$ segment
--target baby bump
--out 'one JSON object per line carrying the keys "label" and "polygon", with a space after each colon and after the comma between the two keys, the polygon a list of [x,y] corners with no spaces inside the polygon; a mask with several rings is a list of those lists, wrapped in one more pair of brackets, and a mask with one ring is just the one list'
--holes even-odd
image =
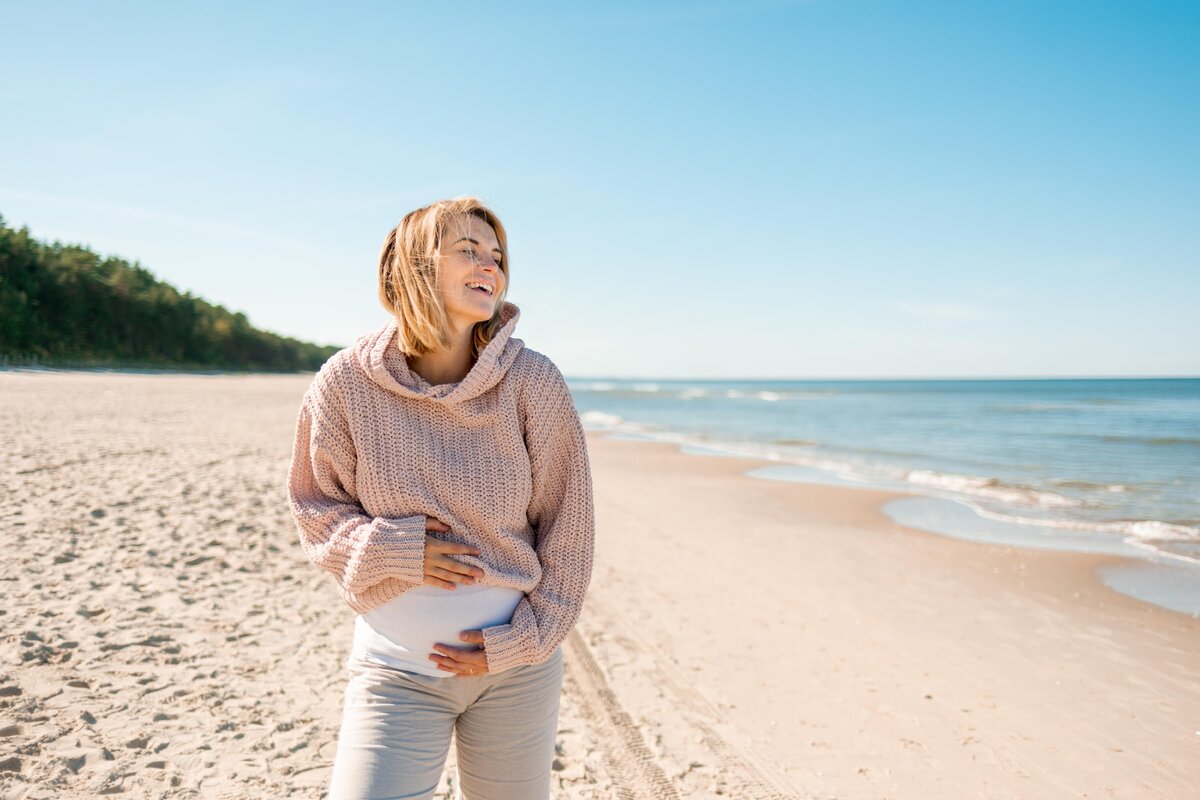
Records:
{"label": "baby bump", "polygon": [[356,621],[354,651],[362,658],[425,674],[444,676],[448,674],[427,658],[435,643],[471,648],[477,647],[463,642],[458,637],[463,630],[477,630],[493,625],[509,623],[524,592],[516,588],[458,584],[453,591],[422,583],[378,607],[360,615]]}

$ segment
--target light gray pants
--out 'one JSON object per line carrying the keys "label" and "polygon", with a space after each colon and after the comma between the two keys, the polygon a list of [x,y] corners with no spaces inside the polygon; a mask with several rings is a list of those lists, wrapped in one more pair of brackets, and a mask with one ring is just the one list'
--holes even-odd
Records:
{"label": "light gray pants", "polygon": [[465,800],[534,800],[548,797],[562,683],[562,647],[542,664],[520,666],[495,674],[438,678],[404,671],[351,658],[346,662],[349,674],[328,800],[375,800],[432,797],[444,768],[452,736],[456,733],[459,783]]}

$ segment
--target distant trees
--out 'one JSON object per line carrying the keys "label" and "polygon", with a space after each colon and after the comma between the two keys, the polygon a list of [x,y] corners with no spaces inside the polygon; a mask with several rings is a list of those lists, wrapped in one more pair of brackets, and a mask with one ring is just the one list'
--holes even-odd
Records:
{"label": "distant trees", "polygon": [[243,312],[234,313],[157,280],[150,271],[121,259],[101,257],[86,248],[58,243],[46,244],[31,237],[27,228],[12,229],[0,218],[0,364],[36,363],[64,366],[146,367],[267,371],[316,370],[338,347],[316,345],[252,328]]}

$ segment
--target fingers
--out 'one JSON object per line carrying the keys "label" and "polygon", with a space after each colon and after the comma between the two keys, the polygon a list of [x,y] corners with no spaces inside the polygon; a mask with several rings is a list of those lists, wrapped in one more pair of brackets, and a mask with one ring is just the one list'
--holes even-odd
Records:
{"label": "fingers", "polygon": [[437,664],[439,669],[456,673],[460,675],[479,675],[487,672],[487,663],[485,651],[478,649],[465,649],[436,643],[433,647],[437,652],[429,655],[429,659]]}
{"label": "fingers", "polygon": [[[447,589],[453,589],[455,583],[473,584],[479,578],[483,577],[483,569],[456,560],[453,555],[467,555],[478,556],[482,553],[478,548],[470,545],[438,539],[427,532],[425,536],[424,582]],[[436,519],[427,518],[427,530],[432,529],[435,525],[448,531],[450,528]]]}
{"label": "fingers", "polygon": [[439,555],[454,555],[458,554],[473,555],[480,556],[480,550],[475,546],[454,542],[446,541],[426,534],[425,544],[427,552],[432,552]]}
{"label": "fingers", "polygon": [[447,581],[426,574],[424,577],[423,583],[433,585],[442,588],[452,590],[455,588],[455,583]]}
{"label": "fingers", "polygon": [[431,566],[456,574],[455,579],[460,580],[463,578],[456,576],[477,577],[482,577],[483,573],[482,569],[456,560],[451,558],[440,556],[435,556],[430,559]]}
{"label": "fingers", "polygon": [[457,554],[480,555],[479,549],[473,546],[434,538],[427,535],[426,542],[427,547],[431,547],[436,552],[443,554]]}
{"label": "fingers", "polygon": [[[449,580],[474,582],[468,578],[479,578],[483,576],[482,568],[465,563],[447,555],[438,552],[437,548],[431,548],[426,550],[425,559],[425,573],[434,574]],[[471,555],[478,555],[478,551],[476,550]]]}
{"label": "fingers", "polygon": [[425,557],[426,573],[448,580],[470,583],[474,582],[472,578],[482,577],[483,569],[461,562],[451,556],[455,554],[479,556],[482,552],[474,546],[452,542],[448,542],[431,537],[426,534]]}
{"label": "fingers", "polygon": [[443,580],[467,584],[475,584],[475,576],[473,571],[465,573],[455,570],[446,569],[436,565],[429,565],[426,569],[426,575],[434,576]]}

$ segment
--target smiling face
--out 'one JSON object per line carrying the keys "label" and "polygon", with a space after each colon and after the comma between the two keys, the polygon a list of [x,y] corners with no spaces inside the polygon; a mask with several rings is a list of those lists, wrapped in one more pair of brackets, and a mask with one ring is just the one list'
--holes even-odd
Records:
{"label": "smiling face", "polygon": [[446,228],[438,250],[438,280],[440,292],[447,315],[457,330],[467,330],[476,323],[486,321],[493,316],[498,300],[506,286],[507,276],[501,263],[502,254],[499,242],[493,228],[478,216],[468,215],[452,220]]}

